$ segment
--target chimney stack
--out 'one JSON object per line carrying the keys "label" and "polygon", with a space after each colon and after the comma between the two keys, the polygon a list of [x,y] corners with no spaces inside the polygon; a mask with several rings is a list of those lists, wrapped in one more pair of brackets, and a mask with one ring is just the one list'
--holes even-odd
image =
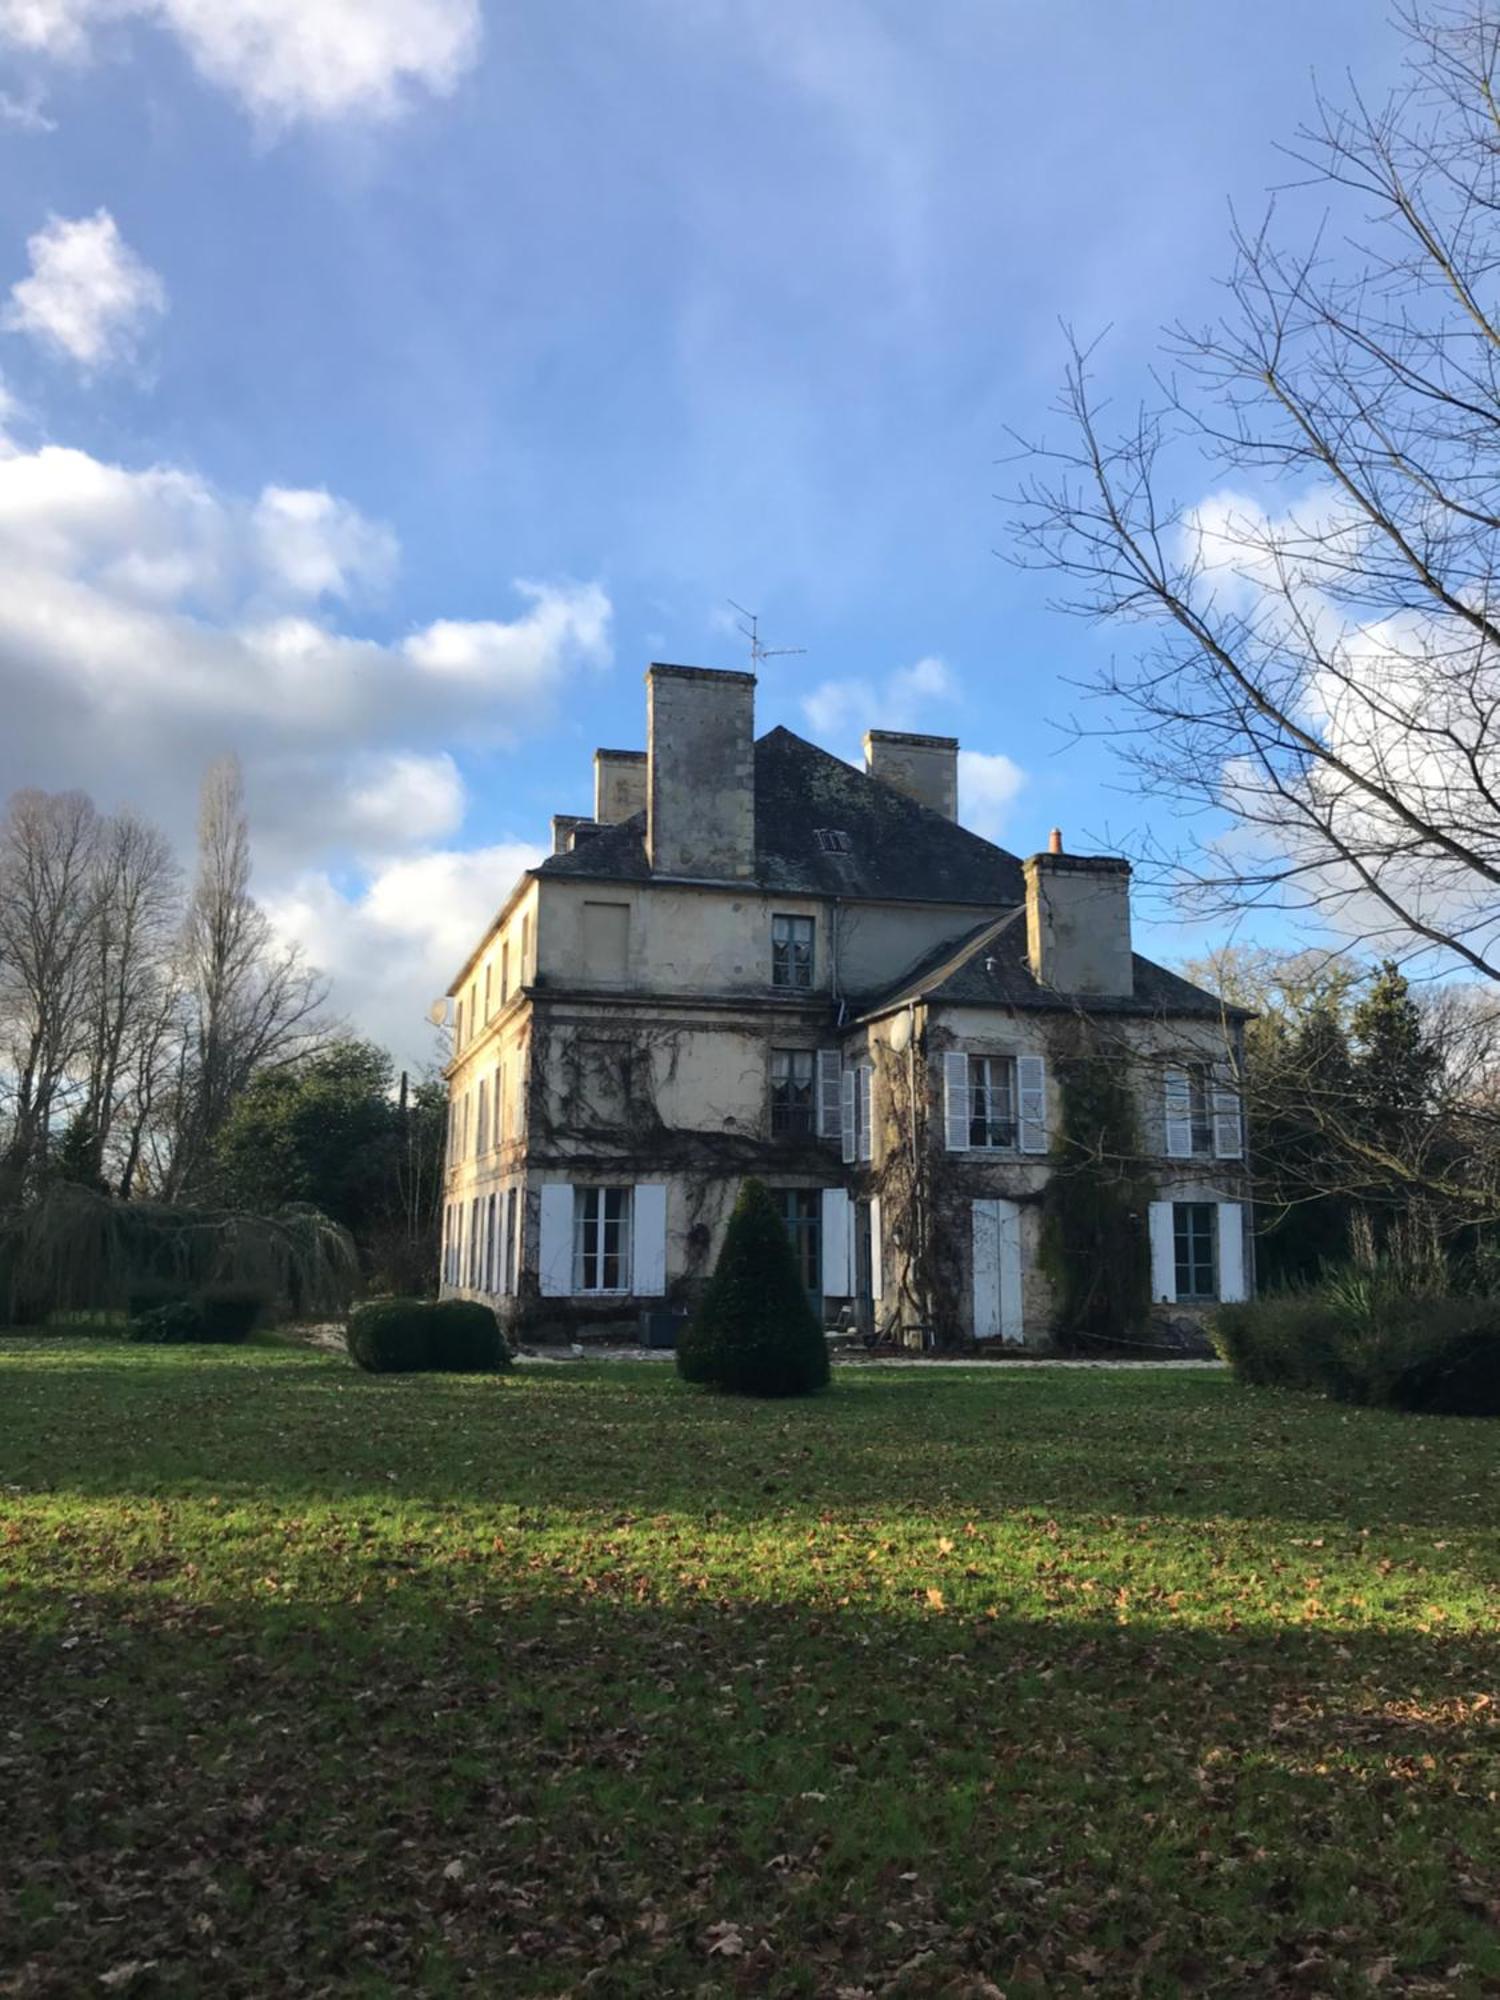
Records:
{"label": "chimney stack", "polygon": [[1051,851],[1033,856],[1024,862],[1028,958],[1034,978],[1063,995],[1129,997],[1133,992],[1129,862],[1121,858],[1068,856],[1061,852],[1061,836],[1054,831]]}
{"label": "chimney stack", "polygon": [[595,820],[600,825],[616,824],[646,809],[647,801],[647,754],[643,751],[597,749],[594,754]]}
{"label": "chimney stack", "polygon": [[648,668],[647,856],[654,874],[692,879],[749,881],[755,869],[754,770],[754,677],[751,673],[654,663]]}
{"label": "chimney stack", "polygon": [[866,774],[888,784],[953,822],[958,816],[957,767],[959,744],[957,738],[871,729],[864,736]]}

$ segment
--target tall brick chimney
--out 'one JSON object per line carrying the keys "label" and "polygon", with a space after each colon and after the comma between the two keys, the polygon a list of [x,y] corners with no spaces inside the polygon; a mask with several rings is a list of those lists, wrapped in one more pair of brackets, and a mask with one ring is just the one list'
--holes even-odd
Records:
{"label": "tall brick chimney", "polygon": [[866,774],[883,781],[955,822],[958,814],[957,767],[959,744],[956,738],[872,729],[863,736]]}
{"label": "tall brick chimney", "polygon": [[676,877],[735,881],[753,878],[755,861],[754,790],[754,676],[750,673],[654,663],[648,668],[647,853],[653,873]]}

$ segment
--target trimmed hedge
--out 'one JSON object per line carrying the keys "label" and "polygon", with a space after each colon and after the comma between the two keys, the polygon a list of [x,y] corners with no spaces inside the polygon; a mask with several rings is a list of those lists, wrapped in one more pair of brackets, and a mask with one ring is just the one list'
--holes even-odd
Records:
{"label": "trimmed hedge", "polygon": [[376,1300],[354,1308],[346,1328],[347,1350],[360,1367],[372,1373],[433,1372],[499,1372],[512,1367],[510,1351],[493,1309],[478,1302],[452,1299],[434,1302],[407,1297]]}
{"label": "trimmed hedge", "polygon": [[249,1285],[225,1284],[206,1288],[191,1296],[158,1296],[160,1303],[147,1303],[153,1295],[148,1291],[138,1295],[126,1329],[126,1339],[141,1344],[238,1344],[245,1341],[268,1309],[269,1302],[264,1291]]}
{"label": "trimmed hedge", "polygon": [[781,1397],[815,1393],[829,1381],[828,1345],[810,1303],[784,1222],[764,1184],[752,1178],[743,1184],[715,1271],[698,1310],[678,1342],[677,1369],[685,1380],[741,1394]]}
{"label": "trimmed hedge", "polygon": [[1218,1309],[1212,1326],[1215,1347],[1241,1381],[1322,1393],[1341,1401],[1438,1414],[1500,1416],[1500,1300],[1476,1297],[1430,1296],[1402,1292],[1375,1280],[1345,1278]]}

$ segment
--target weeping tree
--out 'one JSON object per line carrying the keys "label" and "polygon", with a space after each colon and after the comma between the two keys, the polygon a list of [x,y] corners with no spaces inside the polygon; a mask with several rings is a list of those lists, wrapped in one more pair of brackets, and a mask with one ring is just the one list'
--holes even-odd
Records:
{"label": "weeping tree", "polygon": [[122,1202],[80,1185],[56,1184],[30,1205],[0,1220],[0,1313],[13,1324],[36,1324],[55,1312],[124,1313],[133,1298],[154,1290],[179,1290],[184,1294],[229,1284],[254,1289],[286,1317],[336,1317],[346,1311],[358,1277],[357,1255],[348,1232],[312,1207],[294,1206],[266,1215],[147,1202]]}

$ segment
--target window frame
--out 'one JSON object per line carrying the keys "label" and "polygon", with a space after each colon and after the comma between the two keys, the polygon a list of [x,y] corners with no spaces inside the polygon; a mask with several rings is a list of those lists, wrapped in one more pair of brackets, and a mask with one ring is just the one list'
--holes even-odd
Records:
{"label": "window frame", "polygon": [[[577,1296],[629,1296],[632,1280],[633,1186],[613,1184],[598,1186],[574,1185],[572,1289]],[[588,1282],[606,1277],[611,1258],[617,1283]],[[608,1231],[616,1231],[613,1251],[609,1248]]]}
{"label": "window frame", "polygon": [[[1213,1303],[1219,1296],[1218,1205],[1211,1201],[1173,1201],[1174,1291],[1178,1302],[1188,1304]],[[1208,1288],[1203,1289],[1193,1282],[1206,1271]]]}
{"label": "window frame", "polygon": [[[967,1059],[968,1114],[967,1127],[968,1150],[1012,1154],[1020,1153],[1019,1069],[1016,1055],[1000,1053],[969,1053]],[[1008,1117],[997,1117],[991,1108],[992,1100],[1000,1096],[1008,1106]],[[1003,1071],[1004,1093],[996,1088],[992,1069]],[[1007,1131],[1009,1138],[996,1138],[995,1133]]]}
{"label": "window frame", "polygon": [[773,912],[771,918],[771,983],[773,988],[785,991],[808,992],[813,991],[816,965],[816,918],[810,915],[785,912]]}
{"label": "window frame", "polygon": [[[770,1051],[770,1128],[773,1137],[812,1137],[816,1134],[818,1081],[817,1050],[774,1046]],[[805,1074],[799,1076],[796,1072],[798,1064],[805,1066]],[[785,1065],[785,1073],[778,1074],[779,1065]]]}

